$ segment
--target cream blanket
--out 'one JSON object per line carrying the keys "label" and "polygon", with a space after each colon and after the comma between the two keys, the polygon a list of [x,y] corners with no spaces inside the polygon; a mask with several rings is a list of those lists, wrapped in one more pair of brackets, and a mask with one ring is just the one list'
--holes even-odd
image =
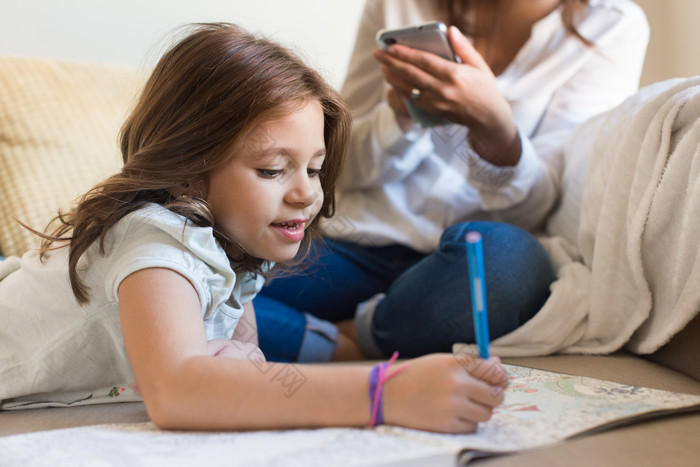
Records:
{"label": "cream blanket", "polygon": [[[499,356],[527,356],[560,353],[606,354],[625,347],[632,352],[642,354],[654,352],[690,321],[700,311],[700,81],[699,77],[661,82],[642,89],[618,107],[583,124],[572,137],[566,151],[567,171],[564,175],[563,197],[548,226],[548,236],[540,239],[554,259],[559,278],[551,286],[551,296],[537,315],[519,329],[492,342],[490,351]],[[456,351],[473,351],[473,346],[456,346]]]}

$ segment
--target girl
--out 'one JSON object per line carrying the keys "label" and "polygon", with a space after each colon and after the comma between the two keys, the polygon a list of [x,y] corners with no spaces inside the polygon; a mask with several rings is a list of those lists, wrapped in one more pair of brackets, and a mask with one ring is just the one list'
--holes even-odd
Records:
{"label": "girl", "polygon": [[158,63],[121,132],[124,169],[86,193],[72,211],[59,214],[53,231],[44,234],[41,250],[3,261],[0,285],[0,395],[4,408],[41,401],[54,406],[88,397],[98,403],[95,388],[119,387],[113,398],[135,381],[150,418],[160,427],[183,429],[242,429],[387,423],[447,432],[471,431],[502,401],[506,375],[499,363],[437,355],[408,362],[389,382],[385,367],[297,367],[266,363],[259,350],[252,299],[262,285],[264,275],[299,260],[318,233],[318,219],[333,214],[335,184],[347,146],[350,114],[334,90],[287,49],[228,24],[200,24],[171,48]]}

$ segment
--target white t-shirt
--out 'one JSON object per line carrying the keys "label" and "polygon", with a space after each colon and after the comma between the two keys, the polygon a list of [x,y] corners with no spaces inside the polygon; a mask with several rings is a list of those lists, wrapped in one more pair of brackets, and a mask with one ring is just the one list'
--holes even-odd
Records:
{"label": "white t-shirt", "polygon": [[263,277],[250,274],[238,274],[233,270],[225,253],[213,236],[211,228],[196,227],[189,222],[186,228],[184,218],[158,205],[149,205],[124,217],[107,233],[104,256],[99,253],[99,241],[92,245],[81,258],[79,266],[80,276],[89,288],[90,301],[82,307],[78,304],[72,292],[68,278],[67,247],[51,252],[42,265],[36,252],[29,252],[21,258],[9,258],[0,264],[0,400],[46,392],[34,400],[71,402],[81,392],[114,385],[123,389],[134,380],[121,334],[118,304],[118,288],[123,279],[141,269],[156,267],[171,269],[188,279],[196,290],[200,300],[204,328],[208,339],[230,339],[243,312],[243,304],[252,300],[263,285]]}
{"label": "white t-shirt", "polygon": [[596,44],[591,48],[565,32],[561,21],[561,10],[557,9],[534,25],[531,36],[505,71],[497,77],[497,85],[512,109],[523,145],[520,162],[513,168],[498,168],[479,158],[466,143],[466,127],[456,125],[412,130],[403,135],[386,100],[387,86],[372,53],[376,48],[375,35],[378,30],[437,20],[448,21],[437,9],[438,2],[421,0],[367,0],[342,93],[348,98],[354,118],[350,152],[339,185],[336,216],[324,223],[326,234],[332,237],[375,246],[397,243],[425,252],[434,251],[445,228],[469,220],[501,220],[532,230],[539,228],[557,199],[563,165],[562,148],[572,129],[590,117],[613,107],[637,90],[649,35],[648,23],[642,10],[630,0],[590,0],[578,27],[581,34]]}

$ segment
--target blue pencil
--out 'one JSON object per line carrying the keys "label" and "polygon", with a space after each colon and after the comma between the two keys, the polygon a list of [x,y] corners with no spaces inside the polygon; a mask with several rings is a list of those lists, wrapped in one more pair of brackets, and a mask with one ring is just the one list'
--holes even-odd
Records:
{"label": "blue pencil", "polygon": [[480,357],[485,359],[489,358],[489,334],[487,308],[484,267],[482,239],[481,235],[477,232],[469,232],[466,237],[467,247],[467,256],[470,281],[471,298],[475,332]]}

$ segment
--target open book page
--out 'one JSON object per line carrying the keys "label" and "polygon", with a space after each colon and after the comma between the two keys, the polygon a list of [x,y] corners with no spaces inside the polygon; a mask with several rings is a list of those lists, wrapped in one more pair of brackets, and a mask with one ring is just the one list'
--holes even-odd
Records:
{"label": "open book page", "polygon": [[552,445],[577,435],[667,412],[700,409],[700,397],[625,385],[596,379],[505,365],[511,378],[504,404],[499,407],[490,421],[479,425],[477,433],[465,435],[445,435],[382,425],[374,429],[346,428],[237,432],[180,432],[159,430],[151,422],[92,426],[0,437],[0,463],[3,467],[99,465],[104,466],[145,465],[191,466],[196,465],[221,465],[222,458],[231,466],[345,466],[400,465],[422,459],[431,459],[425,465],[453,465],[458,457],[465,463],[470,457],[532,449]]}
{"label": "open book page", "polygon": [[454,465],[455,454],[440,447],[362,428],[330,428],[326,429],[236,432],[180,432],[159,430],[150,422],[127,424],[99,425],[0,437],[0,466],[5,467],[55,467],[98,466],[102,467],[147,466],[187,467],[198,466],[230,466],[253,467],[288,466],[305,467],[400,465],[407,460],[422,459],[442,459],[442,465]]}

